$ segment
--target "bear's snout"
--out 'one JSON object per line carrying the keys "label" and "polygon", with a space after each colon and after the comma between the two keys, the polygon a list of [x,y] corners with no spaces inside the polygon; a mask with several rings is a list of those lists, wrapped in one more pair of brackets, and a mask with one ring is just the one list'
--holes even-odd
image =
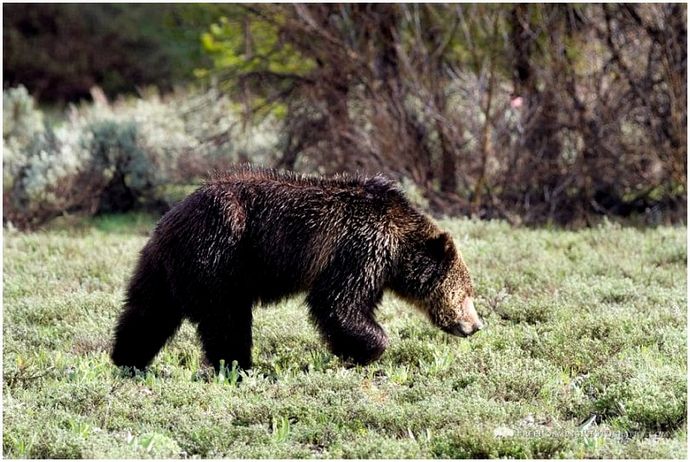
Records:
{"label": "bear's snout", "polygon": [[450,334],[461,337],[468,337],[474,334],[478,331],[484,328],[484,325],[481,321],[475,325],[471,326],[467,326],[461,323],[456,324],[448,327],[444,327],[441,329]]}
{"label": "bear's snout", "polygon": [[462,307],[462,314],[460,320],[460,325],[465,335],[471,335],[484,328],[484,323],[476,311],[472,296],[468,296],[463,300]]}
{"label": "bear's snout", "polygon": [[444,329],[447,332],[453,335],[465,337],[472,335],[485,327],[485,323],[479,316],[474,306],[473,298],[468,296],[464,299],[462,303],[460,316],[454,324]]}

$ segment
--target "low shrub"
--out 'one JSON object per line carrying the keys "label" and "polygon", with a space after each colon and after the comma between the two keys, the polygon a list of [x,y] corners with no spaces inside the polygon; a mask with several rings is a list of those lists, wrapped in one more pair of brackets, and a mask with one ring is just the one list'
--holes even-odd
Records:
{"label": "low shrub", "polygon": [[238,162],[251,162],[266,165],[273,165],[279,140],[272,121],[267,119],[255,125],[252,133],[245,133],[237,115],[238,107],[213,89],[203,93],[190,94],[178,92],[164,99],[151,91],[141,98],[109,102],[97,88],[92,91],[94,103],[70,107],[62,120],[52,125],[45,123],[43,115],[24,87],[7,89],[3,95],[5,109],[3,136],[5,146],[3,202],[5,209],[4,222],[23,229],[32,228],[65,213],[122,212],[137,209],[166,209],[179,195],[169,197],[171,186],[192,184],[210,171]]}

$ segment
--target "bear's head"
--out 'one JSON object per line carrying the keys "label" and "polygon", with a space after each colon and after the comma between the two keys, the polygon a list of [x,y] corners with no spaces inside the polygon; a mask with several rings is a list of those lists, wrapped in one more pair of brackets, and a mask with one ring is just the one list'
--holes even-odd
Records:
{"label": "bear's head", "polygon": [[436,326],[448,333],[460,336],[469,336],[483,328],[484,324],[475,310],[473,299],[474,291],[469,271],[460,253],[456,248],[450,235],[435,228],[430,234],[409,244],[400,256],[399,268],[394,279],[393,289],[424,312]]}

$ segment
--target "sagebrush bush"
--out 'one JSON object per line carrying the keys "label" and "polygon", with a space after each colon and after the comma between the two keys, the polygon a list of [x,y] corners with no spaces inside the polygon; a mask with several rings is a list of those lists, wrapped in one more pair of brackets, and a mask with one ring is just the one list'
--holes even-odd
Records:
{"label": "sagebrush bush", "polygon": [[3,137],[5,146],[3,199],[5,208],[4,221],[21,228],[31,228],[66,212],[120,212],[139,208],[168,207],[170,185],[192,183],[211,170],[222,168],[232,163],[243,162],[273,165],[279,140],[274,121],[266,120],[256,125],[251,133],[246,133],[239,122],[238,107],[215,90],[195,94],[177,93],[165,99],[153,92],[140,98],[109,103],[99,90],[93,90],[94,103],[70,107],[61,121],[53,125],[43,124],[43,114],[35,106],[32,98],[23,87],[5,90],[3,97],[5,107]]}
{"label": "sagebrush bush", "polygon": [[6,156],[4,160],[4,180],[3,201],[5,209],[5,219],[22,228],[31,227],[57,215],[63,211],[69,211],[75,208],[93,209],[92,194],[98,189],[101,179],[92,175],[88,166],[90,154],[88,148],[89,138],[67,127],[54,128],[48,128],[38,133],[25,145],[14,143],[6,143]]}
{"label": "sagebrush bush", "polygon": [[107,182],[100,195],[99,210],[111,212],[126,211],[134,208],[138,200],[151,199],[158,178],[162,176],[157,173],[155,158],[149,154],[139,145],[137,127],[133,122],[120,123],[112,121],[95,122],[88,126],[92,136],[91,151],[92,159],[95,169]]}
{"label": "sagebrush bush", "polygon": [[35,104],[33,99],[29,94],[25,87],[20,86],[15,88],[10,88],[3,93],[3,138],[10,138],[21,143],[25,143],[29,141],[35,133],[43,131],[43,118],[42,113],[35,108]]}
{"label": "sagebrush bush", "polygon": [[20,167],[25,163],[25,151],[31,141],[39,134],[44,131],[43,114],[35,108],[34,102],[25,87],[21,86],[3,91],[3,172],[4,188],[11,187]]}

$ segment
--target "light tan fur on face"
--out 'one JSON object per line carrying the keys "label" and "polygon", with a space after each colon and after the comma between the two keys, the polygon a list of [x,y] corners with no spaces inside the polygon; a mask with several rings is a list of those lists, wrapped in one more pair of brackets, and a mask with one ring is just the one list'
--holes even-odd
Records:
{"label": "light tan fur on face", "polygon": [[459,328],[464,335],[468,335],[482,328],[482,323],[474,307],[473,298],[474,291],[470,275],[461,255],[458,252],[446,276],[432,294],[428,304],[428,313],[432,321],[438,326],[447,330],[453,330]]}
{"label": "light tan fur on face", "polygon": [[471,332],[482,329],[484,325],[483,321],[480,318],[474,306],[473,297],[467,295],[462,304],[462,314],[458,321],[461,326],[461,329],[465,332]]}

